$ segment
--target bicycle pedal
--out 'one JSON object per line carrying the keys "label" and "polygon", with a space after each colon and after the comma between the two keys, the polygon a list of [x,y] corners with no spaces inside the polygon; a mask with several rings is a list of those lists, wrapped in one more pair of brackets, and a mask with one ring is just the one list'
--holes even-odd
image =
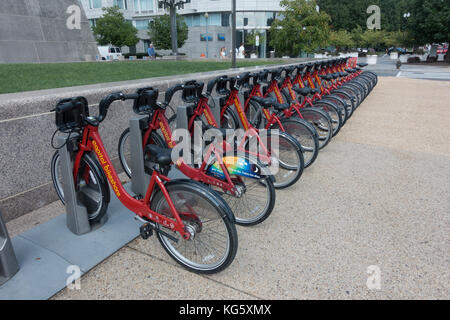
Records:
{"label": "bicycle pedal", "polygon": [[151,236],[153,235],[153,230],[150,224],[148,223],[146,223],[140,226],[140,234],[142,238],[142,239],[146,240]]}
{"label": "bicycle pedal", "polygon": [[132,197],[137,200],[142,200],[143,198],[143,196],[139,194]]}

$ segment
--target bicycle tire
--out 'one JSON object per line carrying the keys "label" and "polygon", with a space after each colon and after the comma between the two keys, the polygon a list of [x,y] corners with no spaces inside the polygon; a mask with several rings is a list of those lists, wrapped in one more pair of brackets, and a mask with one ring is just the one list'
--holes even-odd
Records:
{"label": "bicycle tire", "polygon": [[[178,239],[181,250],[177,248],[177,243],[157,231],[158,239],[164,249],[175,261],[188,270],[200,274],[215,274],[227,268],[233,261],[236,255],[238,247],[238,237],[236,228],[234,223],[229,217],[229,212],[227,213],[223,206],[223,201],[209,189],[200,184],[185,180],[178,180],[167,183],[165,186],[178,212],[184,212],[185,214],[180,216],[184,223],[186,228],[195,234],[190,240],[183,240],[178,233],[174,232],[158,224],[157,227],[163,229],[167,233]],[[152,198],[151,209],[158,213],[169,212],[167,202],[161,190],[157,190]],[[218,242],[225,247],[225,251],[221,254],[211,250],[211,246]],[[214,226],[222,229],[223,235],[218,235],[217,230],[209,231],[209,226],[214,223],[213,219],[217,220]],[[193,211],[197,207],[202,209],[200,214],[205,214],[207,208],[210,215],[204,219],[198,215],[200,211]],[[206,245],[210,245],[206,254],[198,250]],[[188,246],[196,253],[189,257],[186,257],[188,250]],[[196,216],[189,219],[185,217],[187,213],[192,213]],[[210,232],[215,235],[211,238],[207,233]],[[208,227],[208,232],[204,232],[207,225]],[[213,259],[215,263],[207,263]],[[216,262],[216,255],[220,255]],[[199,261],[193,261],[198,257]]]}
{"label": "bicycle tire", "polygon": [[324,99],[319,99],[321,100],[315,100],[313,104],[315,108],[319,108],[328,113],[329,117],[330,116],[333,129],[333,137],[337,135],[339,132],[342,126],[342,119],[341,112],[337,106],[333,103]]}
{"label": "bicycle tire", "polygon": [[[204,184],[222,196],[229,206],[230,206],[236,217],[236,224],[244,226],[252,226],[261,223],[267,219],[273,211],[276,195],[272,180],[266,176],[261,179],[258,179],[260,188],[259,189],[260,196],[258,200],[265,200],[265,202],[262,206],[254,203],[252,204],[242,203],[246,200],[247,192],[250,189],[249,184],[253,184],[256,179],[246,178],[241,177],[244,181],[244,186],[240,185],[244,191],[243,195],[239,197],[233,195],[225,192],[221,189],[212,185]],[[259,167],[258,171],[263,172],[261,163],[249,157],[246,157],[247,160],[258,167]],[[169,124],[176,121],[176,114],[168,120]],[[207,172],[209,168],[216,161],[213,157],[210,163],[206,169]],[[255,208],[264,208],[258,212],[255,211]],[[261,195],[264,193],[266,194],[266,199]],[[262,190],[263,186],[265,186],[265,190]],[[252,211],[249,213],[245,210]],[[249,183],[245,183],[246,180]]]}
{"label": "bicycle tire", "polygon": [[[131,174],[130,159],[126,158],[130,155],[126,151],[126,144],[130,136],[130,127],[124,130],[119,139],[118,148],[119,159],[122,167],[127,176],[131,179]],[[150,136],[150,141],[153,141],[157,145],[163,148],[167,148],[167,144],[161,136],[157,132],[153,131]]]}
{"label": "bicycle tire", "polygon": [[[318,135],[316,130],[310,123],[303,119],[296,117],[292,117],[290,118],[284,118],[280,119],[281,124],[284,128],[286,132],[297,140],[300,144],[302,146],[305,165],[303,167],[307,168],[313,164],[316,160],[318,156],[319,152],[319,142]],[[275,124],[271,129],[275,129],[279,128],[279,124]]]}
{"label": "bicycle tire", "polygon": [[[271,157],[276,159],[278,166],[272,174],[274,179],[274,185],[276,189],[284,189],[293,185],[299,180],[304,170],[304,160],[302,147],[296,139],[285,132],[279,131],[265,130],[259,134],[259,135],[268,150],[272,152]],[[276,134],[278,138],[278,154],[272,147],[271,137]],[[251,141],[247,141],[247,145],[253,146],[252,145]],[[263,163],[265,166],[270,164]],[[255,140],[255,137],[251,138]],[[293,159],[288,159],[290,157]]]}
{"label": "bicycle tire", "polygon": [[[89,154],[84,153],[80,161],[80,169],[75,182],[75,191],[79,202],[84,204],[87,210],[88,220],[92,223],[98,222],[106,213],[110,200],[110,189],[105,175],[100,165],[96,159],[92,158]],[[51,166],[51,172],[53,185],[61,201],[65,206],[64,192],[58,166],[60,165],[60,156],[57,150],[52,157]],[[87,168],[89,169],[89,182],[86,182],[82,176]],[[96,199],[92,198],[96,195]]]}
{"label": "bicycle tire", "polygon": [[[303,119],[307,121],[312,124],[315,128],[318,134],[319,144],[319,150],[325,148],[329,143],[331,141],[333,132],[332,127],[331,120],[328,114],[324,111],[318,108],[310,107],[305,107],[300,109],[300,113]],[[298,115],[295,116],[298,117]]]}

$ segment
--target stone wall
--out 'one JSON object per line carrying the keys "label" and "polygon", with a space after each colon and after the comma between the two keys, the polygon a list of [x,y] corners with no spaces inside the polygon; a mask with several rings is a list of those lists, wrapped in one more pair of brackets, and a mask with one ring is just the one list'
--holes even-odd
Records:
{"label": "stone wall", "polygon": [[[93,60],[98,53],[97,46],[88,21],[78,0],[0,0],[0,63],[45,62],[60,62]],[[68,11],[68,7],[76,5],[81,11]],[[73,21],[71,17],[76,17]]]}

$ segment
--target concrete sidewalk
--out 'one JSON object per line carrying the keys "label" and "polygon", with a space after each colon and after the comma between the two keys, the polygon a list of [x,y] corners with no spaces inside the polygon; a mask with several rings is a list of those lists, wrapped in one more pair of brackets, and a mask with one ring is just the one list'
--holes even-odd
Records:
{"label": "concrete sidewalk", "polygon": [[[239,227],[239,249],[235,260],[230,267],[220,274],[211,276],[199,276],[181,269],[164,251],[155,236],[146,241],[137,238],[82,277],[80,290],[65,289],[52,298],[57,299],[343,299],[450,299],[449,275],[450,175],[450,82],[425,81],[396,78],[380,78],[378,86],[361,106],[340,133],[320,155],[315,164],[305,172],[300,182],[290,189],[278,191],[276,207],[270,218],[264,224],[250,228]],[[45,219],[54,212],[62,212],[58,204],[8,223],[9,232],[15,234]],[[379,266],[381,273],[381,290],[367,289],[368,266]]]}

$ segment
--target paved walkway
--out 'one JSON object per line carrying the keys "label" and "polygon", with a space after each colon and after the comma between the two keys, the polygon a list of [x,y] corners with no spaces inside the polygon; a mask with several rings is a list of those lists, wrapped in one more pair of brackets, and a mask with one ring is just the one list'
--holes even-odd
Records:
{"label": "paved walkway", "polygon": [[[62,290],[53,299],[333,299],[391,299],[450,298],[449,273],[450,179],[450,82],[424,81],[396,78],[380,78],[378,86],[362,105],[342,131],[320,155],[313,167],[306,170],[300,183],[289,189],[277,192],[277,204],[272,216],[264,224],[251,228],[239,228],[239,249],[234,263],[221,274],[210,276],[198,276],[179,268],[163,250],[154,236],[147,241],[136,239],[90,271],[81,279],[81,290]],[[377,266],[381,272],[381,290],[368,290],[367,283],[369,266]],[[13,221],[7,226],[14,232],[23,227]],[[28,218],[35,222],[39,218]]]}

